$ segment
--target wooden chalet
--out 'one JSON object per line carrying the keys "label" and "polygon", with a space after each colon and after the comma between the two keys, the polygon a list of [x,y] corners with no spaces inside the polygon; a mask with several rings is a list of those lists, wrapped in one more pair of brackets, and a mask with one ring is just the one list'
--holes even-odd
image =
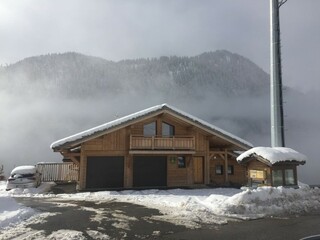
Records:
{"label": "wooden chalet", "polygon": [[161,104],[124,117],[60,140],[53,143],[50,147],[56,152],[60,152],[65,159],[69,159],[79,166],[80,174],[78,186],[80,190],[132,188],[169,187],[196,187],[210,184],[215,186],[238,185],[243,185],[247,182],[246,171],[245,167],[237,163],[235,151],[245,151],[251,148],[251,144],[223,130],[167,104]]}
{"label": "wooden chalet", "polygon": [[241,154],[237,159],[238,162],[246,167],[246,169],[248,176],[248,181],[247,185],[252,186],[266,185],[269,186],[298,186],[297,166],[305,164],[307,157],[304,155],[290,148],[280,147],[255,147]]}

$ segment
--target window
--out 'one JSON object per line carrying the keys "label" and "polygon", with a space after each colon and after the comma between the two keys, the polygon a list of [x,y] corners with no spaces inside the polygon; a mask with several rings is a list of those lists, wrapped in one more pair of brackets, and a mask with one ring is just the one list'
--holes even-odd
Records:
{"label": "window", "polygon": [[216,175],[222,175],[223,173],[223,165],[216,165],[215,167],[215,171]]}
{"label": "window", "polygon": [[272,178],[273,186],[279,186],[283,185],[283,179],[282,170],[272,170]]}
{"label": "window", "polygon": [[156,122],[150,122],[152,123],[146,124],[144,125],[143,132],[144,136],[155,136],[156,134]]}
{"label": "window", "polygon": [[178,168],[186,168],[186,158],[183,156],[179,156],[178,159]]}
{"label": "window", "polygon": [[229,165],[228,168],[228,175],[233,175],[234,173],[234,166],[233,165]]}
{"label": "window", "polygon": [[285,185],[293,185],[295,184],[294,173],[293,169],[285,169]]}
{"label": "window", "polygon": [[171,125],[164,122],[162,122],[162,136],[165,136],[170,137],[174,136],[174,126]]}

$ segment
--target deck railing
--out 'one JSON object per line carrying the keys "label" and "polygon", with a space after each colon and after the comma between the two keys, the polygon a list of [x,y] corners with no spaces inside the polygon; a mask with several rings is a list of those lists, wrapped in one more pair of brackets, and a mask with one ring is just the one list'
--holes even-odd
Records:
{"label": "deck railing", "polygon": [[41,180],[44,182],[75,182],[79,180],[79,166],[73,163],[38,163],[37,165],[38,169],[41,174]]}
{"label": "deck railing", "polygon": [[153,136],[141,136],[131,135],[130,138],[130,149],[133,150],[195,150],[195,137],[193,136],[175,136],[171,137]]}

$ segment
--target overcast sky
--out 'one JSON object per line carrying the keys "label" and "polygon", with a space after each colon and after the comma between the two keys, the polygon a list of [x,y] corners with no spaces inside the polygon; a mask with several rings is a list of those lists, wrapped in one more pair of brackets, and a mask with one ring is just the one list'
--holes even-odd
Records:
{"label": "overcast sky", "polygon": [[[31,56],[52,53],[60,53],[72,51],[116,61],[123,59],[146,58],[158,57],[163,55],[194,56],[206,51],[212,51],[223,49],[243,55],[259,65],[259,66],[269,73],[269,0],[22,0],[0,0],[0,64],[10,64]],[[288,0],[286,4],[281,7],[281,26],[284,84],[297,87],[305,91],[320,90],[320,0]]]}

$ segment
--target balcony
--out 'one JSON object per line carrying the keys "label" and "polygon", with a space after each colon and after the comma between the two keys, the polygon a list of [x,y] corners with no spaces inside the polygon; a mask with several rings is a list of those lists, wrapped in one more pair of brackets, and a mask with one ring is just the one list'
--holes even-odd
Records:
{"label": "balcony", "polygon": [[176,136],[172,137],[150,136],[137,136],[131,135],[130,138],[130,150],[151,150],[182,151],[194,151],[195,149],[195,137],[193,136]]}

